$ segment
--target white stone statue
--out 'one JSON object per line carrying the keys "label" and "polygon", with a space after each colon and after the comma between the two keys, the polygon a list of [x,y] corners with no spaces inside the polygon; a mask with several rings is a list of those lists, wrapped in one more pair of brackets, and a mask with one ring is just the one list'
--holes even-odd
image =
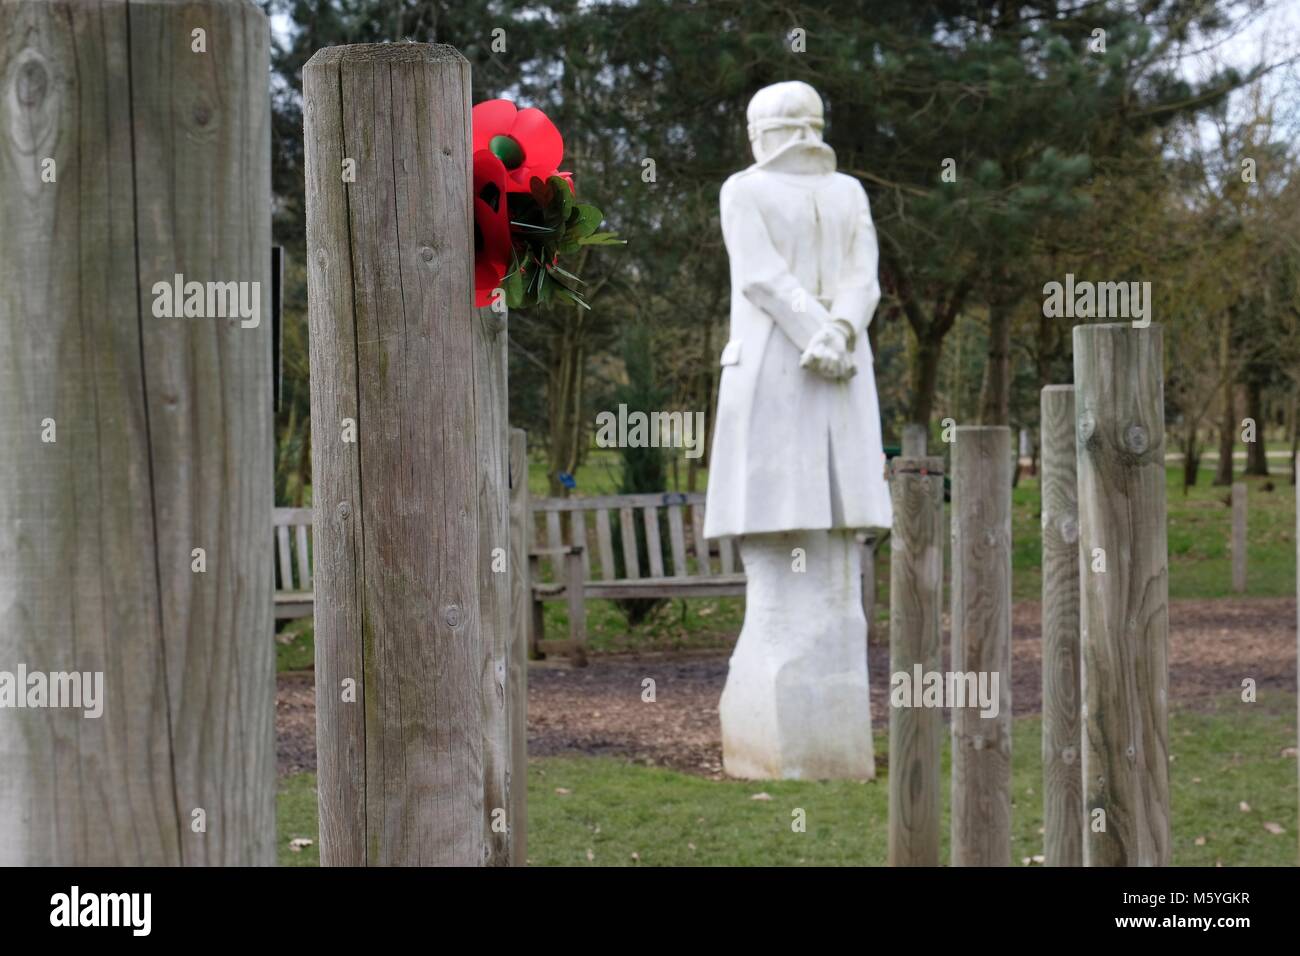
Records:
{"label": "white stone statue", "polygon": [[859,554],[854,532],[892,525],[871,352],[866,330],[880,297],[877,238],[865,192],[857,180],[837,172],[834,151],[822,142],[823,108],[818,92],[803,82],[784,82],[761,89],[748,104],[747,119],[755,164],[729,178],[720,191],[721,223],[730,260],[731,287],[730,338],[723,351],[719,403],[709,471],[705,533],[710,538],[737,536],[747,578],[746,615],[720,706],[726,772],[744,778],[871,778],[874,772]]}

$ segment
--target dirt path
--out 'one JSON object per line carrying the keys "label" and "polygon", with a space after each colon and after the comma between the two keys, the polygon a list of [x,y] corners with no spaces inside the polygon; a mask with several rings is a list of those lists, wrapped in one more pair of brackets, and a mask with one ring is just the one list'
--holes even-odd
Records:
{"label": "dirt path", "polygon": [[[728,651],[714,653],[596,657],[584,670],[547,662],[535,663],[529,671],[529,753],[536,756],[574,754],[615,756],[709,776],[721,774],[721,747],[717,705],[727,673]],[[1296,602],[1291,599],[1178,601],[1171,605],[1170,675],[1171,697],[1176,706],[1193,706],[1240,689],[1242,678],[1252,677],[1260,691],[1296,689]],[[283,774],[315,769],[313,676],[309,672],[280,675],[277,711],[279,770]],[[1037,602],[1022,602],[1013,608],[1013,708],[1016,715],[1036,714],[1041,707],[1039,609]],[[873,720],[877,729],[888,725],[888,646],[873,643],[869,651]],[[643,680],[655,680],[655,702],[642,701]]]}

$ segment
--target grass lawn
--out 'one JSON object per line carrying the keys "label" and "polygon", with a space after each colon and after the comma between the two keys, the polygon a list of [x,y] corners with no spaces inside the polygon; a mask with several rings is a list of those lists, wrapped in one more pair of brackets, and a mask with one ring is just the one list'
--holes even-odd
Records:
{"label": "grass lawn", "polygon": [[[885,865],[887,852],[887,784],[883,775],[873,783],[715,781],[613,758],[538,758],[530,762],[528,855],[531,865]],[[1295,745],[1295,695],[1270,692],[1251,705],[1226,697],[1210,712],[1175,712],[1170,721],[1174,864],[1195,866],[1288,865],[1296,863],[1296,758],[1282,753]],[[1040,721],[1037,717],[1017,719],[1013,733],[1013,863],[1042,853]],[[291,838],[317,836],[314,775],[302,774],[282,780],[279,798],[279,853],[281,865],[317,865],[316,844],[295,853],[288,848]],[[796,810],[805,812],[806,833],[791,830]],[[947,795],[945,791],[942,859],[947,859]],[[877,734],[877,753],[886,753],[886,736]],[[1265,823],[1281,825],[1283,834],[1271,833]],[[949,780],[945,747],[943,781]]]}

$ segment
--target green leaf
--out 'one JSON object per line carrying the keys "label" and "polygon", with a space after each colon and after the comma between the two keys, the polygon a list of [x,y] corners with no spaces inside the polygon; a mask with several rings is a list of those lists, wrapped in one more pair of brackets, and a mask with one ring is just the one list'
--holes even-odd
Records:
{"label": "green leaf", "polygon": [[617,234],[613,232],[601,232],[579,239],[578,241],[580,245],[626,245],[626,240],[616,238]]}
{"label": "green leaf", "polygon": [[603,214],[599,208],[589,204],[576,204],[568,219],[565,238],[580,239],[595,233],[603,220]]}

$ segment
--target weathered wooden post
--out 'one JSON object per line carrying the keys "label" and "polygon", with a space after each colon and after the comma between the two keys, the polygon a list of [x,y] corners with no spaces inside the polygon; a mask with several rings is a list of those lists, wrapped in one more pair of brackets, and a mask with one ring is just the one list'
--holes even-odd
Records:
{"label": "weathered wooden post", "polygon": [[1042,388],[1040,417],[1042,544],[1042,740],[1045,862],[1050,866],[1081,866],[1084,821],[1080,712],[1079,558],[1075,431],[1075,391],[1071,385],[1055,385]]}
{"label": "weathered wooden post", "polygon": [[1233,591],[1238,594],[1245,593],[1247,584],[1247,518],[1248,502],[1247,487],[1245,483],[1236,482],[1231,487],[1232,529],[1231,535],[1232,579]]}
{"label": "weathered wooden post", "polygon": [[275,862],[275,800],[270,307],[269,30],[262,12],[241,0],[201,0],[188,4],[69,4],[38,1],[5,6],[0,33],[0,409],[0,667],[63,684],[60,705],[0,711],[0,865],[267,865]]}
{"label": "weathered wooden post", "polygon": [[511,864],[521,866],[526,864],[527,793],[527,677],[530,640],[530,618],[532,611],[529,551],[532,539],[526,432],[522,429],[510,429],[509,444],[510,531],[510,606],[511,636],[508,689],[511,742],[511,817],[514,822],[511,850]]}
{"label": "weathered wooden post", "polygon": [[480,528],[479,573],[481,639],[482,643],[484,811],[488,866],[505,866],[511,863],[511,840],[517,831],[511,790],[514,784],[511,763],[510,689],[511,601],[509,564],[511,556],[508,397],[507,368],[507,317],[491,308],[479,308],[474,314],[474,392],[479,464],[478,504]]}
{"label": "weathered wooden post", "polygon": [[1127,323],[1077,326],[1073,333],[1077,425],[1083,720],[1083,765],[1086,819],[1084,865],[1169,865],[1170,837],[1167,725],[1167,662],[1168,610],[1162,336],[1158,325],[1138,330]]}
{"label": "weathered wooden post", "polygon": [[482,864],[492,853],[485,838],[483,672],[485,656],[481,607],[479,495],[484,479],[478,441],[472,297],[473,237],[471,206],[469,65],[449,46],[401,43],[334,47],[319,51],[304,68],[307,223],[314,489],[316,666],[321,857],[323,864]]}
{"label": "weathered wooden post", "polygon": [[[951,863],[955,866],[1010,866],[1011,766],[1011,675],[1010,632],[1011,578],[1011,435],[1007,426],[958,426],[952,454],[952,666],[955,688],[965,688],[965,705],[952,705],[952,738]],[[975,692],[983,686],[991,696],[989,714],[984,716]]]}
{"label": "weathered wooden post", "polygon": [[[890,677],[906,674],[908,686],[915,686],[920,675],[942,672],[941,624],[943,579],[943,458],[897,458],[890,463],[890,482],[894,520],[891,534],[890,633]],[[939,866],[940,830],[940,767],[943,721],[940,707],[915,707],[913,698],[895,703],[891,692],[889,771],[889,865],[894,866]]]}

